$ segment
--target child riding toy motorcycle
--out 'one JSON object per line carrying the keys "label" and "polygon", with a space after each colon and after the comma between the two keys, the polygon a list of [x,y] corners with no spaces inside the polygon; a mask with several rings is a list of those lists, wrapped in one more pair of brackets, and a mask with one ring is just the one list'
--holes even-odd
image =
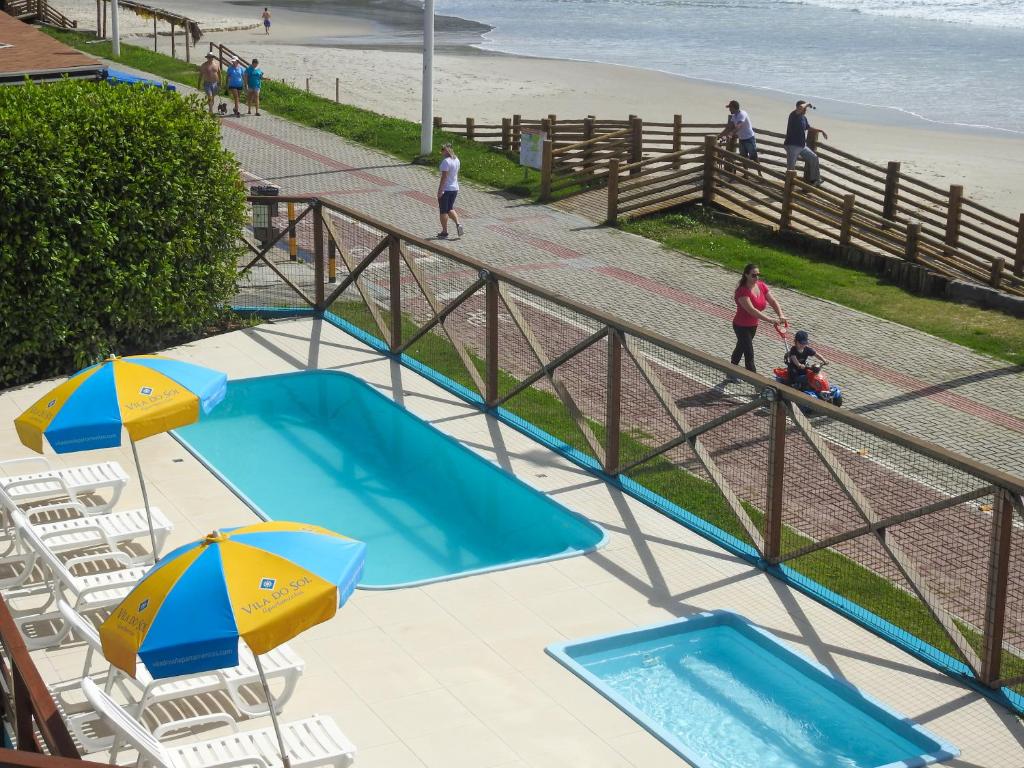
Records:
{"label": "child riding toy motorcycle", "polygon": [[[822,367],[828,363],[808,344],[809,334],[805,331],[798,331],[795,335],[795,343],[786,353],[784,360],[786,367],[773,369],[776,381],[796,388],[811,396],[841,407],[843,401],[842,390],[836,385],[831,385],[822,371]],[[779,331],[784,340],[784,331]],[[811,358],[816,359],[810,363]]]}

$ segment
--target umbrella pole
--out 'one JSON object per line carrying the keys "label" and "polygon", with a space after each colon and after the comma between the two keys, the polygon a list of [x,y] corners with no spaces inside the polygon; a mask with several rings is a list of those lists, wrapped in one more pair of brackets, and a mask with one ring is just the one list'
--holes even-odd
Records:
{"label": "umbrella pole", "polygon": [[151,510],[147,490],[138,455],[135,440],[130,440],[145,506],[154,560],[154,564],[159,562],[159,556],[156,543]]}
{"label": "umbrella pole", "polygon": [[284,767],[285,768],[290,768],[290,760],[285,748],[282,735],[278,721],[274,701],[261,664],[259,654],[253,653],[254,658],[259,676],[264,689],[272,722],[277,739]]}

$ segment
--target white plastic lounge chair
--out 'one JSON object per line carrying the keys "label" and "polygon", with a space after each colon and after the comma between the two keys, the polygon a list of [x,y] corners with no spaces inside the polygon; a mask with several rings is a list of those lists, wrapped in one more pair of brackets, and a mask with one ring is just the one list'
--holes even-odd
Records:
{"label": "white plastic lounge chair", "polygon": [[[138,702],[131,713],[140,718],[147,707],[160,702],[224,689],[235,708],[249,717],[268,714],[269,709],[264,701],[254,702],[241,691],[244,686],[260,686],[259,675],[251,652],[243,642],[239,644],[239,666],[199,674],[159,679],[154,680],[143,663],[137,660],[135,679],[112,667],[104,689],[109,692],[116,681],[119,688]],[[274,696],[275,710],[280,713],[284,705],[291,697],[304,667],[303,661],[286,643],[260,657],[268,683],[281,678],[284,684],[283,690]],[[58,611],[77,637],[86,643],[87,648],[82,677],[88,677],[93,657],[103,659],[103,652],[100,637],[94,625],[62,600],[57,600]],[[134,684],[134,692],[126,687],[130,683]]]}
{"label": "white plastic lounge chair", "polygon": [[[224,714],[206,715],[168,723],[151,733],[90,679],[82,680],[82,689],[89,702],[126,744],[138,752],[137,768],[239,768],[243,766],[266,768],[280,765],[281,761],[276,738],[271,728],[239,732],[233,719]],[[316,715],[302,720],[281,724],[283,739],[293,768],[313,768],[317,766],[333,766],[341,768],[352,763],[356,750],[330,717]],[[196,725],[206,725],[218,723],[232,727],[232,734],[175,746],[160,744],[159,737],[168,731]],[[117,755],[111,755],[111,763]]]}
{"label": "white plastic lounge chair", "polygon": [[[50,550],[21,513],[15,511],[11,516],[17,532],[28,549],[34,550],[38,562],[47,572],[48,584],[9,591],[6,595],[17,624],[25,637],[26,646],[31,650],[48,647],[62,642],[70,628],[55,609],[48,610],[61,598],[80,612],[91,611],[115,605],[125,597],[148,569],[144,567],[132,567],[131,558],[122,551],[105,551],[71,558],[64,563]],[[99,571],[81,575],[74,573],[75,567],[108,562],[122,567],[117,570]],[[38,625],[48,621],[57,621],[57,630],[49,634],[34,634],[27,629],[31,625]],[[26,610],[17,608],[21,598],[45,595],[44,604]]]}
{"label": "white plastic lounge chair", "polygon": [[[18,572],[7,578],[0,578],[0,589],[24,583],[31,573],[37,557],[35,551],[22,544],[11,519],[11,512],[21,512],[38,536],[52,552],[66,552],[95,547],[117,550],[119,544],[140,541],[149,546],[150,530],[145,509],[111,511],[105,514],[88,514],[87,509],[78,502],[69,500],[22,510],[0,488],[0,525],[10,544],[0,556],[0,563],[8,563]],[[173,525],[157,507],[152,507],[153,531],[157,547],[157,555],[162,549]],[[133,564],[153,564],[153,554],[148,551],[132,557]],[[37,518],[50,521],[37,523]]]}
{"label": "white plastic lounge chair", "polygon": [[129,479],[119,463],[112,461],[66,468],[53,468],[46,457],[29,457],[20,459],[0,461],[0,485],[18,505],[28,502],[63,497],[66,493],[73,501],[82,495],[92,494],[105,490],[110,494],[109,500],[92,508],[96,514],[113,508],[119,498]]}

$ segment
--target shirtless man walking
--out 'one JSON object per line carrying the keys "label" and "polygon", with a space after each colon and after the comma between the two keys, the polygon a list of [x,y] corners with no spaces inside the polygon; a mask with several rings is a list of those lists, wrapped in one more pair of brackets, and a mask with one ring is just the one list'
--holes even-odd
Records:
{"label": "shirtless man walking", "polygon": [[205,62],[199,67],[199,86],[205,93],[210,114],[214,114],[214,100],[219,90],[220,76],[221,71],[219,62],[216,56],[212,52],[206,54]]}

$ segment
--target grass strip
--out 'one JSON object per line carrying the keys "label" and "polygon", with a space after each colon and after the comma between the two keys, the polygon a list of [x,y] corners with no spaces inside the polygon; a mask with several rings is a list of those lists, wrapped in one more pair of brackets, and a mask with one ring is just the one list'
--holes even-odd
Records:
{"label": "grass strip", "polygon": [[[319,96],[266,77],[261,90],[261,108],[267,108],[275,115],[343,137],[409,162],[419,156],[420,128],[418,123],[387,116]],[[540,176],[537,171],[520,166],[511,156],[453,134],[434,132],[435,148],[445,141],[452,143],[462,162],[460,176],[518,195],[535,197],[539,194]],[[65,44],[91,54],[152,74],[168,81],[194,87],[198,86],[198,66],[148,49],[122,43],[120,57],[113,57],[109,41],[98,41],[84,33],[45,28],[46,32]],[[440,155],[436,150],[431,159],[439,163]]]}
{"label": "grass strip", "polygon": [[[740,273],[747,263],[757,263],[771,286],[786,287],[922,331],[981,353],[1017,365],[1024,365],[1024,321],[1001,312],[915,295],[872,274],[834,263],[819,255],[779,243],[778,238],[764,228],[719,216],[704,208],[695,209],[686,212],[658,215],[623,223],[621,229],[659,242],[671,249],[708,260]],[[795,318],[798,325],[813,332],[813,318]]]}

